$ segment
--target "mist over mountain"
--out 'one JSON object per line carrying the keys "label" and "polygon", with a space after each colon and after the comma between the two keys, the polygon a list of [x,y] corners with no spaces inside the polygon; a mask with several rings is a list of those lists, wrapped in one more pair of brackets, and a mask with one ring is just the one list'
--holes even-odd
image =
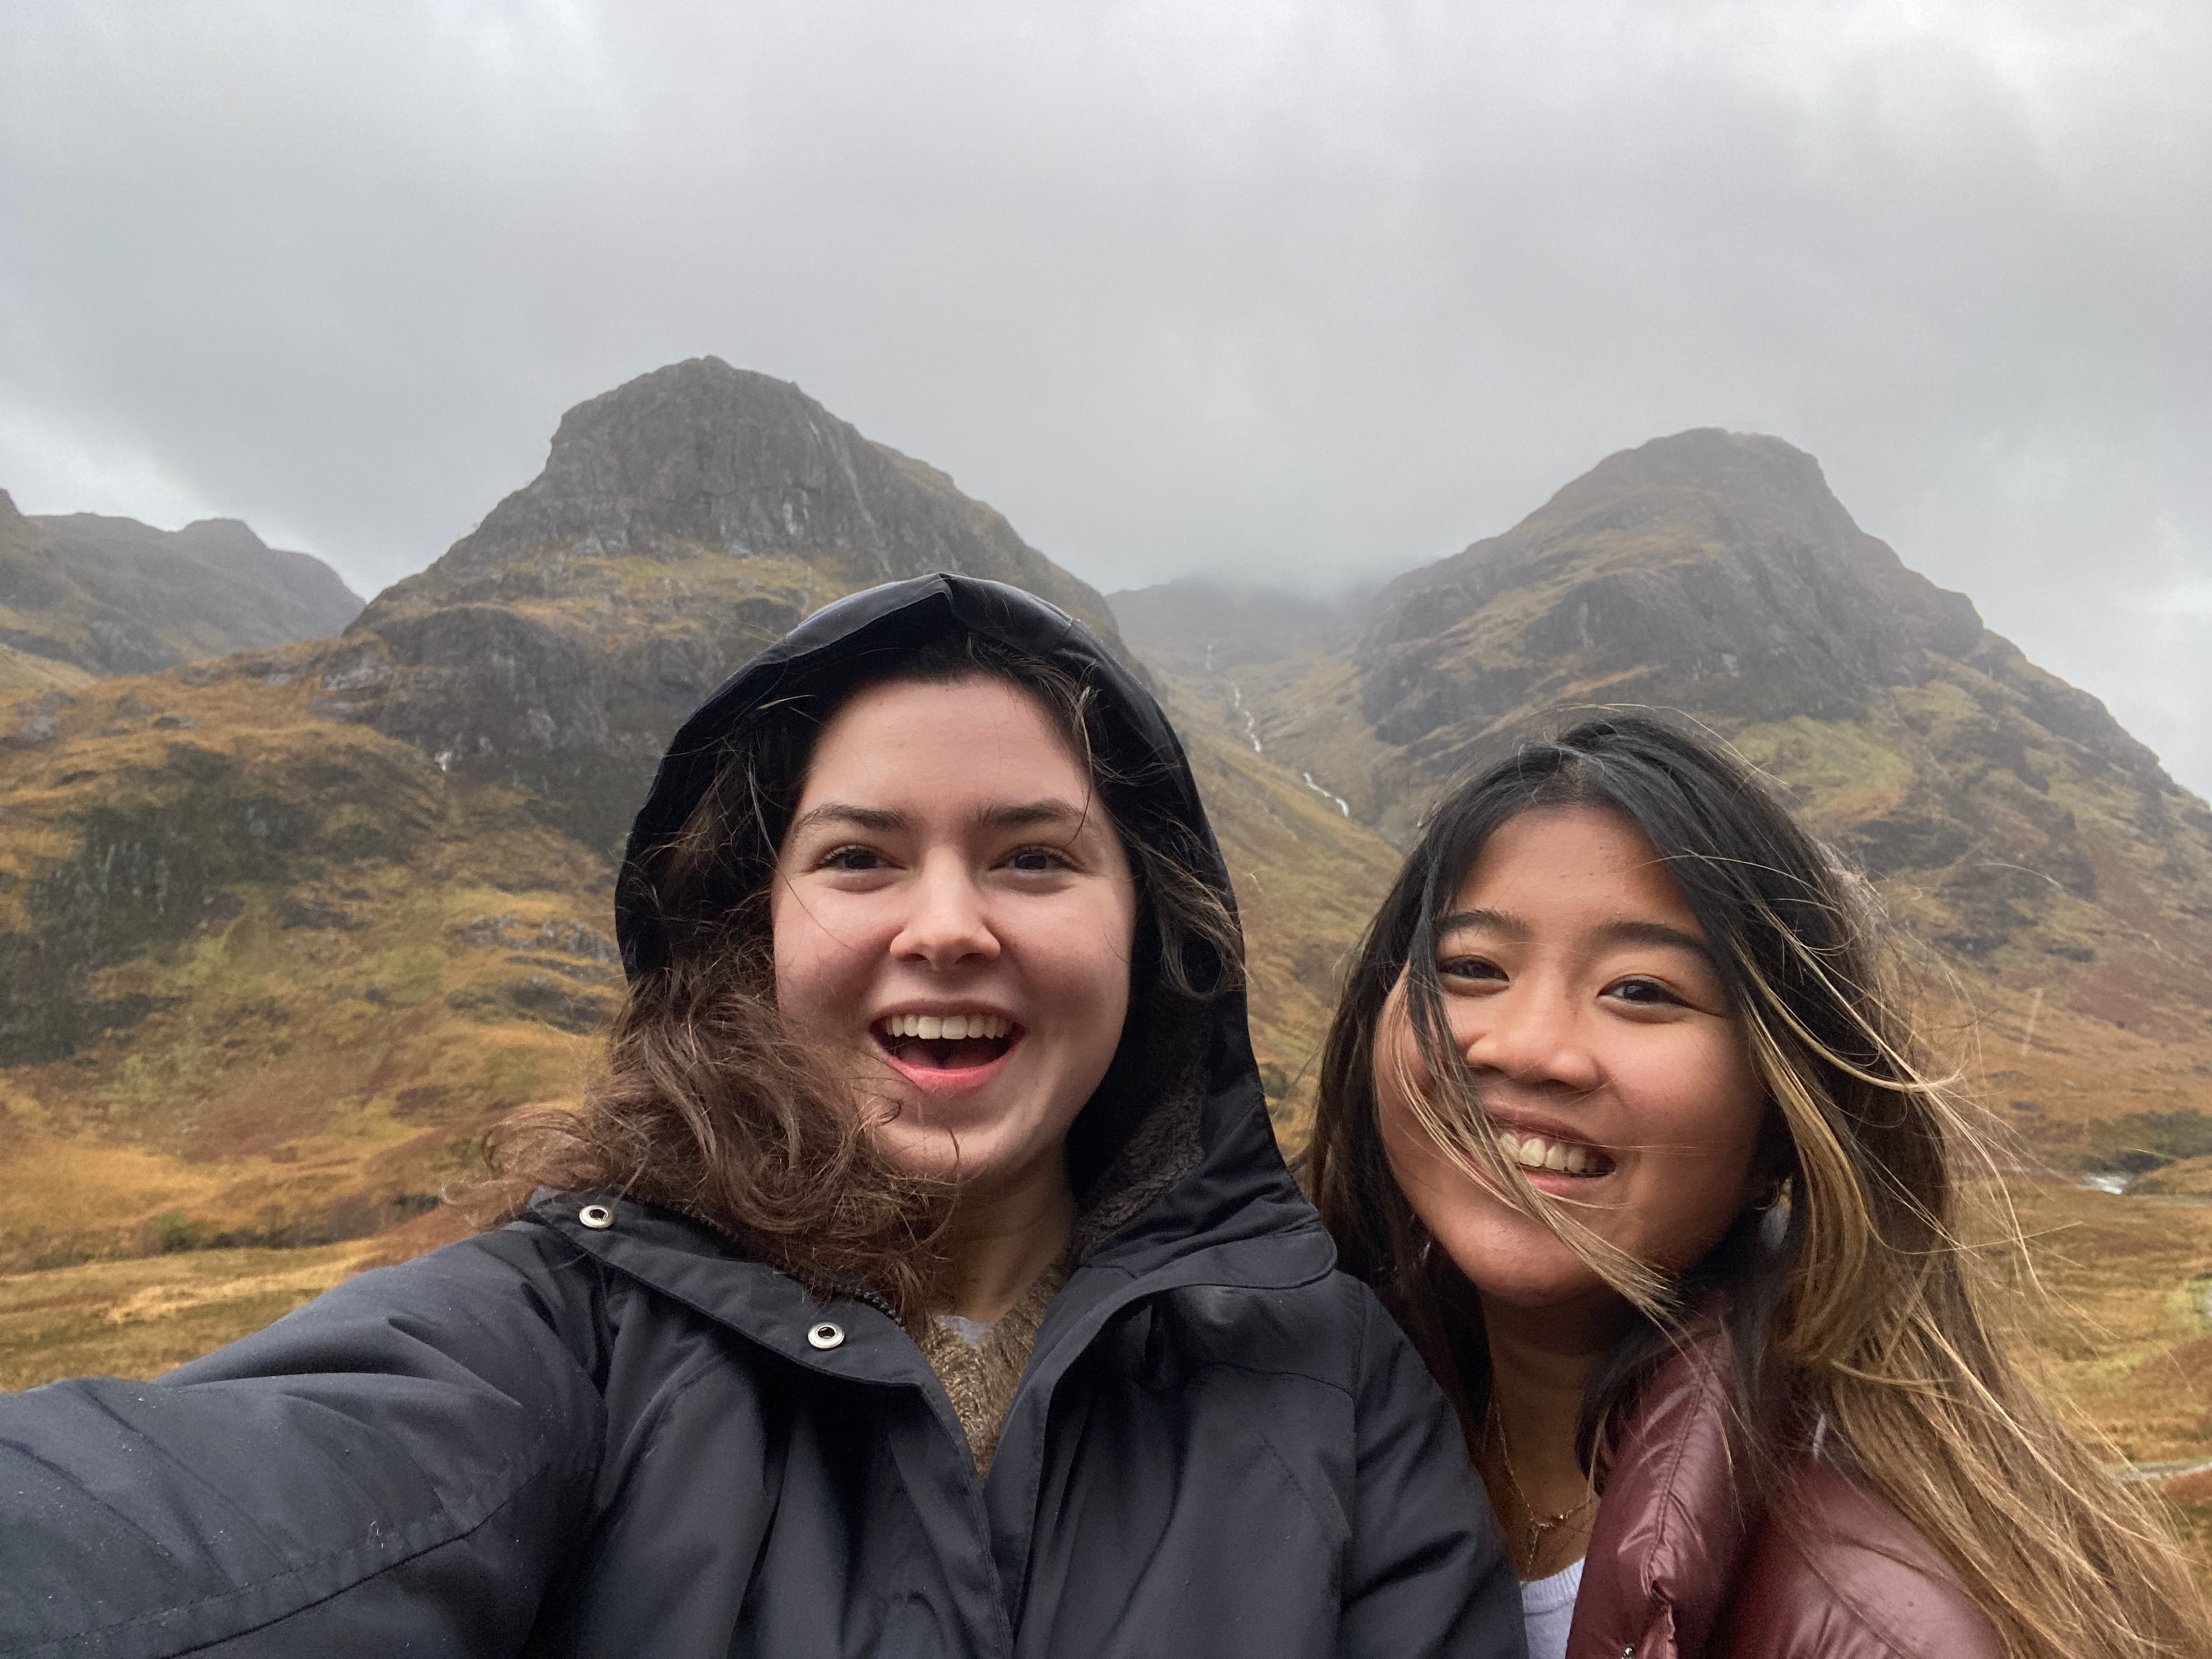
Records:
{"label": "mist over mountain", "polygon": [[1324,599],[1201,577],[1110,593],[1109,602],[1127,637],[1142,641],[1146,654],[1165,665],[1210,672],[1276,661],[1306,652],[1348,650],[1356,646],[1373,613],[1379,589],[1358,589]]}
{"label": "mist over mountain", "polygon": [[24,515],[0,489],[0,685],[39,688],[71,684],[95,676],[150,672],[239,649],[324,637],[343,629],[362,609],[362,602],[325,563],[307,554],[269,548],[247,526],[235,520],[204,520],[172,533],[127,519],[90,514]]}

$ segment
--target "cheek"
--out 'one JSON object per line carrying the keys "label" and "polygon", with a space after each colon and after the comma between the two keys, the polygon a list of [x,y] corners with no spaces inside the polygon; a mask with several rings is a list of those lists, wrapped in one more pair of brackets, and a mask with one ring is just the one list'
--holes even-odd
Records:
{"label": "cheek", "polygon": [[1040,916],[1029,922],[1031,948],[1028,954],[1073,1034],[1080,1031],[1088,1044],[1103,1042],[1109,1052],[1120,1039],[1128,1011],[1134,927],[1133,906],[1115,902],[1115,896],[1102,895],[1096,900],[1052,917]]}
{"label": "cheek", "polygon": [[1647,1128],[1646,1173],[1637,1197],[1632,1250],[1649,1260],[1686,1267],[1717,1243],[1750,1200],[1758,1139],[1766,1108],[1765,1091],[1740,1043],[1731,1040],[1706,1043],[1698,1054],[1677,1057],[1674,1065],[1654,1066],[1638,1090],[1646,1105],[1641,1115]]}
{"label": "cheek", "polygon": [[772,944],[777,1004],[787,1018],[802,1026],[818,1023],[836,1008],[851,1004],[857,992],[854,982],[859,955],[848,947],[841,948],[813,908],[780,891],[771,906]]}
{"label": "cheek", "polygon": [[1431,1077],[1407,1021],[1387,1017],[1376,1045],[1374,1071],[1379,1127],[1392,1177],[1424,1224],[1442,1241],[1470,1221],[1520,1218],[1516,1212],[1470,1176],[1436,1141],[1416,1115],[1409,1097],[1415,1091],[1427,1089]]}

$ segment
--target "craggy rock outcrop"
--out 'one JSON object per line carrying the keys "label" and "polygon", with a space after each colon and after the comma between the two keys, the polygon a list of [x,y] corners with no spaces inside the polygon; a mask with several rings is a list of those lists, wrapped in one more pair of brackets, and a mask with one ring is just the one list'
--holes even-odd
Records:
{"label": "craggy rock outcrop", "polygon": [[1382,617],[1358,646],[1366,714],[1386,742],[1414,744],[1445,723],[1486,726],[1576,687],[1604,684],[1607,701],[1668,702],[1718,714],[1850,718],[1881,688],[1925,684],[1932,654],[1965,658],[1984,634],[1972,602],[1907,569],[1888,546],[1862,532],[1828,489],[1816,460],[1777,439],[1702,428],[1611,456],[1506,533],[1398,580],[1382,595]]}
{"label": "craggy rock outcrop", "polygon": [[962,495],[946,475],[866,438],[790,383],[734,368],[711,356],[667,366],[577,406],[562,417],[541,475],[505,500],[433,567],[380,594],[359,626],[379,629],[386,618],[425,606],[477,599],[559,599],[572,591],[571,561],[634,558],[677,564],[701,556],[805,561],[841,592],[945,568],[1005,581],[1036,592],[1111,633],[1112,617],[1097,594],[1026,544],[997,512]]}
{"label": "craggy rock outcrop", "polygon": [[560,422],[544,470],[428,568],[379,595],[325,663],[323,709],[416,744],[449,771],[531,789],[550,820],[602,847],[620,836],[661,748],[684,714],[752,653],[828,599],[881,581],[945,569],[1007,581],[1050,599],[1116,640],[1111,614],[1097,594],[1024,543],[998,513],[963,495],[945,475],[865,438],[793,386],[707,357],[670,365],[574,408]]}

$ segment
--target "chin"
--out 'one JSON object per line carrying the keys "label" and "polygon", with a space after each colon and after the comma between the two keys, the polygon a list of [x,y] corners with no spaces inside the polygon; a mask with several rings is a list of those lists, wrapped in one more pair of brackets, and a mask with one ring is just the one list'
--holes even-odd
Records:
{"label": "chin", "polygon": [[1599,1297],[1618,1299],[1617,1292],[1577,1260],[1571,1260],[1571,1270],[1556,1269],[1466,1275],[1486,1299],[1526,1311],[1557,1308]]}
{"label": "chin", "polygon": [[1546,1228],[1529,1218],[1502,1216],[1492,1225],[1439,1241],[1463,1276],[1486,1297],[1515,1308],[1533,1310],[1574,1303],[1596,1294],[1614,1295],[1606,1282]]}
{"label": "chin", "polygon": [[879,1143],[890,1161],[904,1174],[921,1179],[948,1183],[964,1190],[985,1187],[1020,1161],[1021,1148],[1009,1144],[1006,1137],[986,1131],[959,1135],[944,1128],[894,1122],[878,1131]]}

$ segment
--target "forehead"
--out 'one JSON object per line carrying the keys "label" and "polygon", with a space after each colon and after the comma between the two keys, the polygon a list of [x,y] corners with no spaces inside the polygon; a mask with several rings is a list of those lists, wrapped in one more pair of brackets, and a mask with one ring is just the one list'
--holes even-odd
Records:
{"label": "forehead", "polygon": [[1693,933],[1700,930],[1686,897],[1653,845],[1626,817],[1608,807],[1582,805],[1533,808],[1516,814],[1492,832],[1460,884],[1452,908],[1506,912],[1533,922],[1594,922],[1628,918],[1657,921]]}
{"label": "forehead", "polygon": [[1084,798],[1090,793],[1088,774],[1066,737],[1033,695],[1001,678],[980,676],[946,683],[894,681],[867,687],[848,700],[827,722],[815,746],[801,793],[800,810],[830,798],[858,803],[862,794],[882,805],[895,796],[901,805],[926,807],[933,799]]}

